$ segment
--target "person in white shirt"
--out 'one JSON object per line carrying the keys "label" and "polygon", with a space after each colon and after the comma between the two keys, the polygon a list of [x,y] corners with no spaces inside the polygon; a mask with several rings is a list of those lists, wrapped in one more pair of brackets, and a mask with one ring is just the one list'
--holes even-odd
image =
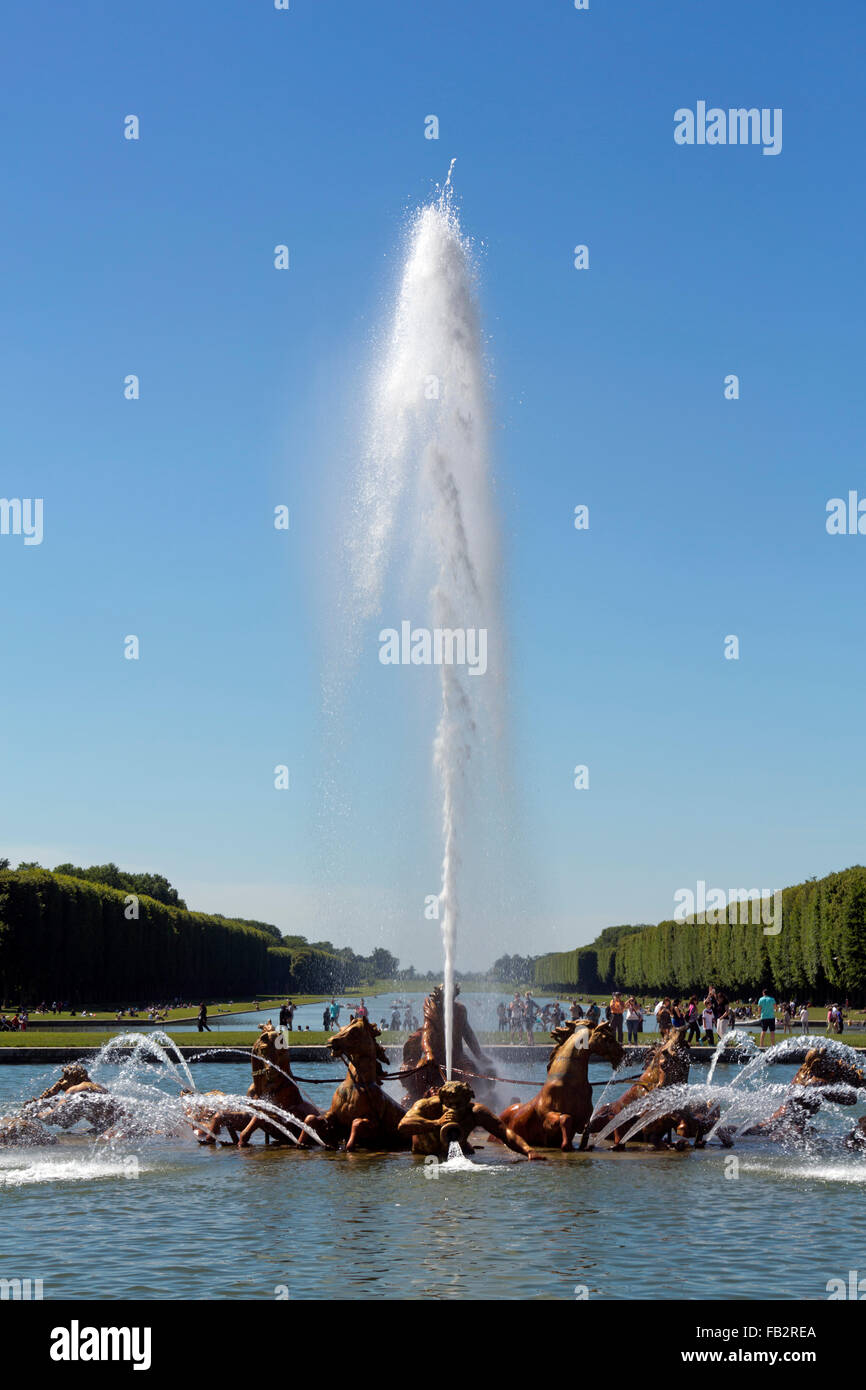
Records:
{"label": "person in white shirt", "polygon": [[627,1001],[625,1014],[628,1042],[637,1044],[641,1025],[643,1021],[643,1012],[635,997],[631,996]]}
{"label": "person in white shirt", "polygon": [[715,1046],[714,1028],[715,1030],[715,1016],[712,1008],[709,1005],[704,1008],[702,1016],[704,1029],[704,1035],[700,1042]]}
{"label": "person in white shirt", "polygon": [[804,1003],[799,1012],[799,1020],[802,1026],[802,1032],[805,1036],[809,1031],[809,1014],[808,1005]]}

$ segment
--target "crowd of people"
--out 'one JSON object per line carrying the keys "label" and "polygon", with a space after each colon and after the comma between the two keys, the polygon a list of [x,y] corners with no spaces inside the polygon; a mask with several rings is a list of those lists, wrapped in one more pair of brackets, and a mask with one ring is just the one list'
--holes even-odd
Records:
{"label": "crowd of people", "polygon": [[26,1009],[22,1009],[13,1015],[8,1015],[5,1013],[0,1013],[0,1031],[26,1031],[28,1024],[28,1014]]}
{"label": "crowd of people", "polygon": [[[529,991],[515,991],[512,998],[497,1005],[498,1032],[509,1035],[511,1041],[533,1043],[537,1032],[545,1035],[565,1021],[586,1018],[590,1023],[609,1022],[619,1040],[637,1044],[641,1034],[651,1031],[665,1038],[672,1029],[685,1028],[686,1042],[713,1046],[739,1024],[760,1022],[760,1043],[773,1038],[778,1024],[783,1034],[814,1033],[820,1025],[810,1021],[811,1001],[775,1000],[766,987],[759,999],[733,1005],[719,987],[711,986],[703,1000],[694,994],[687,998],[662,996],[653,1004],[615,990],[603,1009],[595,1002],[573,997],[566,1007],[558,999],[541,1006]],[[344,1010],[349,1022],[370,1016],[364,997],[349,1006],[333,997],[323,1005],[322,1028],[325,1032],[339,1031]],[[119,1009],[114,1016],[118,1024],[125,1018],[158,1023],[167,1021],[169,1009],[195,1009],[196,1005],[177,999],[168,1004]],[[408,1033],[421,1026],[411,1003],[398,1000],[391,1005],[390,1015],[379,1018],[380,1029]],[[825,1025],[827,1033],[843,1034],[851,1010],[847,998],[844,1007],[836,1003],[827,1006]],[[95,1013],[71,1008],[68,1002],[57,1000],[37,1006],[32,1016],[67,1014],[71,1017],[96,1018]],[[0,1013],[0,1031],[26,1031],[31,1017],[23,1006],[13,1013]],[[279,1027],[288,1031],[311,1031],[310,1025],[295,1025],[296,1005],[288,998],[279,1009]],[[198,1031],[210,1031],[206,1003],[197,1006]],[[648,1031],[644,1025],[648,1016],[655,1017],[656,1028]]]}
{"label": "crowd of people", "polygon": [[[704,998],[692,994],[688,999],[666,995],[646,1004],[633,995],[624,998],[622,992],[615,990],[603,1010],[596,1002],[573,998],[566,1010],[558,1000],[540,1007],[528,990],[523,995],[517,990],[510,1001],[498,1003],[497,1011],[499,1032],[509,1034],[512,1040],[533,1043],[535,1030],[548,1032],[567,1018],[574,1020],[585,1018],[594,1025],[603,1018],[610,1023],[618,1040],[637,1044],[642,1033],[652,1031],[664,1039],[672,1029],[685,1028],[686,1043],[714,1046],[739,1024],[760,1022],[760,1045],[768,1036],[772,1042],[778,1023],[783,1034],[792,1034],[796,1029],[805,1034],[814,1033],[819,1025],[810,1021],[810,1002],[788,1000],[777,1003],[767,987],[759,999],[735,1006],[721,989],[711,986]],[[848,1007],[847,1000],[844,1008],[834,1003],[827,1008],[826,1033],[844,1033]],[[649,1030],[644,1027],[648,1015],[655,1019],[656,1029]]]}
{"label": "crowd of people", "polygon": [[[370,1019],[369,1010],[364,997],[357,1002],[347,1005],[333,997],[322,1006],[322,1030],[327,1033],[334,1032],[359,1018]],[[391,1008],[390,1018],[384,1016],[379,1019],[379,1026],[382,1031],[409,1032],[419,1028],[419,1021],[410,1003],[395,1002]],[[279,1012],[279,1027],[288,1031],[311,1031],[310,1026],[295,1023],[296,1004],[290,999],[286,999]],[[345,1011],[347,1015],[345,1022],[341,1024],[341,1015]]]}
{"label": "crowd of people", "polygon": [[542,1006],[537,1003],[528,989],[523,996],[517,991],[508,1003],[500,1002],[497,1009],[499,1031],[509,1033],[512,1040],[522,1041],[524,1034],[528,1043],[532,1044],[535,1031],[541,1030],[547,1032],[561,1024],[566,1017],[559,1001]]}

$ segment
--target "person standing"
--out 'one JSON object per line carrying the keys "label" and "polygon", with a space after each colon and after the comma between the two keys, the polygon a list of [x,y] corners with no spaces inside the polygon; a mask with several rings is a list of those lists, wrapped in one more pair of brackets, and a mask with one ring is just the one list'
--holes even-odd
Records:
{"label": "person standing", "polygon": [[626,1001],[625,1016],[628,1044],[637,1044],[643,1019],[643,1013],[639,1003],[633,995]]}
{"label": "person standing", "polygon": [[198,1031],[212,1031],[208,1023],[207,1008],[206,1004],[202,1001],[198,1013]]}
{"label": "person standing", "polygon": [[624,1008],[620,992],[616,991],[613,994],[608,1007],[609,1011],[609,1020],[611,1024],[615,1035],[618,1041],[622,1044],[623,1034],[623,1016]]}
{"label": "person standing", "polygon": [[581,1019],[584,1015],[584,1011],[580,1003],[576,999],[572,999],[570,1007],[570,1016],[573,1021]]}
{"label": "person standing", "polygon": [[799,1013],[799,1022],[800,1020],[803,1035],[808,1035],[810,1023],[809,1018],[809,1008],[808,1003],[804,1003],[801,1007]]}
{"label": "person standing", "polygon": [[508,1026],[507,1008],[504,1002],[500,1001],[497,1007],[498,1028],[499,1032],[507,1032]]}
{"label": "person standing", "polygon": [[367,1020],[369,1017],[369,1013],[363,997],[362,997],[356,1010],[356,1018],[359,1018]]}
{"label": "person standing", "polygon": [[516,991],[509,1007],[511,1035],[513,1041],[516,1037],[519,1041],[522,1040],[523,1028],[523,1018],[524,1012],[522,999],[518,991]]}
{"label": "person standing", "polygon": [[761,1025],[761,1031],[759,1045],[763,1047],[765,1035],[768,1031],[773,1040],[775,1033],[775,999],[770,995],[769,990],[765,987],[762,995],[758,1002]]}
{"label": "person standing", "polygon": [[525,994],[524,1007],[524,1020],[528,1044],[533,1046],[533,1033],[536,1017],[540,1011],[538,1006],[532,997],[528,989]]}
{"label": "person standing", "polygon": [[695,1042],[699,1042],[701,1032],[699,1011],[696,996],[693,995],[690,999],[686,1012],[686,1019],[687,1031],[685,1037],[686,1044],[690,1044],[693,1038]]}
{"label": "person standing", "polygon": [[[336,1001],[335,997],[332,997],[329,1007],[330,1017],[330,1028],[335,1031],[339,1031],[339,1016],[342,1005]],[[398,1021],[398,1029],[399,1027],[399,1019]]]}
{"label": "person standing", "polygon": [[716,1021],[714,1011],[712,1005],[708,999],[705,1005],[702,1017],[703,1021],[704,1033],[701,1042],[715,1047],[715,1038],[714,1033]]}
{"label": "person standing", "polygon": [[656,1015],[659,1033],[661,1038],[665,1039],[670,1031],[672,1019],[671,1016],[671,1003],[670,999],[666,997],[660,1003],[656,1010]]}

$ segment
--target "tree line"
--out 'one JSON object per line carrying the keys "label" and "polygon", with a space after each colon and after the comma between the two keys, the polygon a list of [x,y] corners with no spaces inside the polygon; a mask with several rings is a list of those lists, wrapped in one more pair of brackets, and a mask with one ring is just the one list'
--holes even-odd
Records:
{"label": "tree line", "polygon": [[859,865],[782,890],[780,931],[766,931],[759,903],[742,904],[721,910],[719,923],[692,924],[670,920],[647,926],[624,925],[608,928],[587,946],[539,957],[535,963],[535,983],[546,988],[598,993],[616,988],[637,992],[691,994],[715,982],[735,997],[750,997],[769,985],[777,996],[822,1000],[837,994],[858,1003],[866,1001],[866,868]]}
{"label": "tree line", "polygon": [[[12,871],[7,860],[0,860],[0,996],[4,1001],[34,1004],[59,998],[75,1005],[115,1007],[173,999],[254,997],[258,994],[329,993],[399,974],[399,960],[381,947],[366,957],[326,941],[309,943],[304,936],[283,936],[273,924],[191,911],[163,875],[127,873],[112,865],[84,869],[64,864],[52,871],[26,863]],[[96,877],[103,872],[110,883]]]}

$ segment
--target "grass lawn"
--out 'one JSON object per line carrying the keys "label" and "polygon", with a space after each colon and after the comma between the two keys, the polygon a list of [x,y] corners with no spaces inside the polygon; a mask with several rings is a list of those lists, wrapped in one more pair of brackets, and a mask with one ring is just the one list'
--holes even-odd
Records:
{"label": "grass lawn", "polygon": [[[95,1028],[82,1031],[60,1029],[48,1031],[28,1030],[24,1032],[0,1032],[0,1047],[90,1047],[99,1047],[117,1035],[119,1030],[114,1028],[106,1032]],[[255,1032],[226,1031],[219,1034],[219,1042],[224,1046],[237,1046],[249,1049],[256,1038]],[[203,1051],[213,1044],[207,1034],[200,1034],[196,1031],[171,1035],[180,1046],[195,1046],[201,1044]]]}
{"label": "grass lawn", "polygon": [[[209,1018],[217,1018],[227,1015],[254,1011],[253,1002],[258,1010],[278,1010],[285,1000],[285,995],[275,999],[258,999],[257,1001],[211,1003],[207,1001]],[[43,1018],[48,1022],[68,1023],[75,1027],[83,1018],[80,1010],[74,1015],[68,1012],[57,1014],[37,1015],[30,1011],[30,1026],[36,1029]],[[164,1022],[172,1022],[197,1017],[198,1003],[180,1008],[167,1010]],[[92,1015],[88,1010],[87,1017],[89,1021],[102,1021],[115,1026],[116,1010],[95,1010]],[[319,995],[296,995],[291,997],[296,1005],[323,1002],[331,996]],[[119,1026],[132,1022],[146,1021],[141,1013],[137,1019],[124,1018]],[[5,1005],[0,1010],[10,1016],[16,1012],[15,1006]]]}
{"label": "grass lawn", "polygon": [[[104,1031],[99,1029],[70,1030],[29,1030],[25,1032],[0,1032],[0,1047],[100,1047],[121,1031],[116,1028]],[[202,1051],[218,1047],[250,1049],[256,1037],[256,1032],[225,1029],[208,1034],[192,1030],[169,1035],[182,1047],[199,1047]],[[290,1050],[303,1046],[325,1045],[330,1035],[323,1032],[296,1032],[291,1035]],[[510,1044],[510,1035],[498,1033],[482,1033],[479,1039],[484,1046],[495,1044]],[[551,1044],[546,1034],[537,1031],[534,1035],[534,1045],[540,1056],[546,1057]],[[381,1035],[381,1042],[387,1045],[401,1046],[407,1034],[387,1031]],[[866,1032],[845,1034],[845,1044],[856,1047],[866,1047]],[[658,1034],[639,1034],[640,1045],[650,1045],[658,1041]],[[777,1028],[775,1042],[781,1042],[784,1037]],[[797,1038],[797,1034],[787,1036]]]}

